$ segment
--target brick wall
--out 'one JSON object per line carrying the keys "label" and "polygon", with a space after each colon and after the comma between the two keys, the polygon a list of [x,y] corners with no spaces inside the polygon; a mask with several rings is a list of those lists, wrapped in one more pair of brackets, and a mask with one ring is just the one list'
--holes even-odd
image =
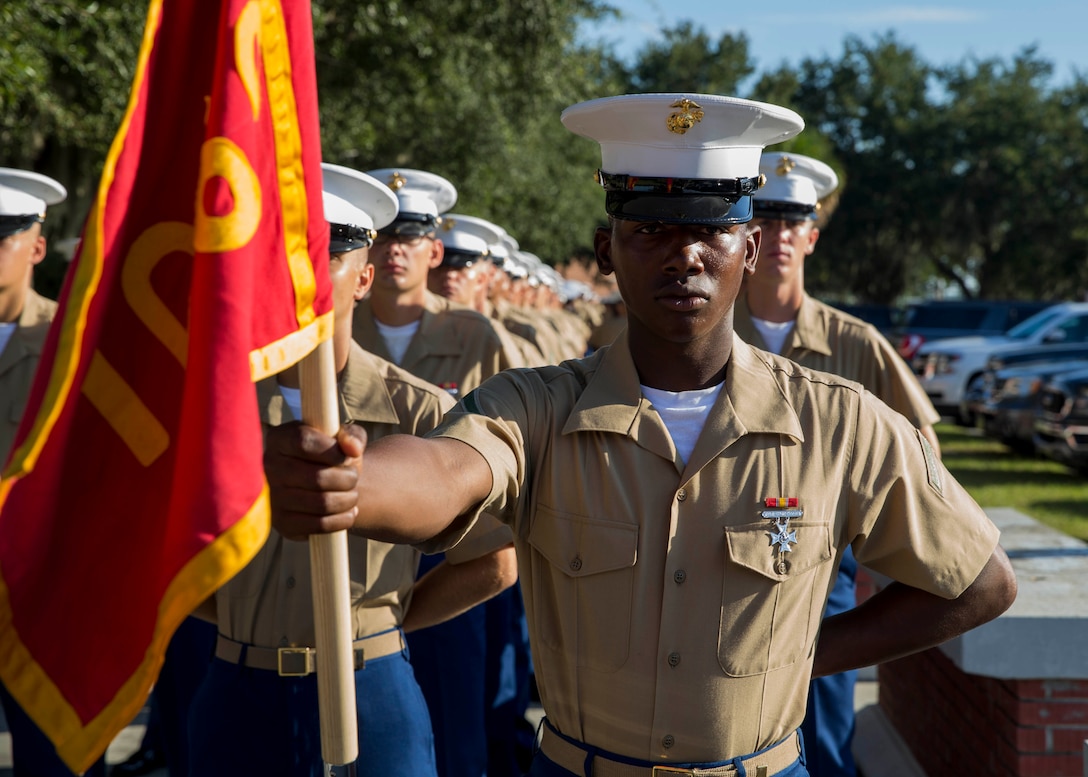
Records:
{"label": "brick wall", "polygon": [[1001,680],[967,674],[961,671],[937,648],[878,667],[879,705],[929,777],[1081,777],[1084,773],[1083,748],[1088,735],[1088,680]]}

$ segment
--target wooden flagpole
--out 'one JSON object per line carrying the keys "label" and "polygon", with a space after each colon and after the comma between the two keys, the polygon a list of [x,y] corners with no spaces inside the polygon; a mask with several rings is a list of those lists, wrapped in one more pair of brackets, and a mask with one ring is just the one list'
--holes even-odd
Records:
{"label": "wooden flagpole", "polygon": [[[309,540],[316,634],[317,672],[322,753],[328,774],[331,766],[352,765],[348,774],[354,774],[354,764],[358,757],[358,726],[356,702],[347,541],[347,531],[312,536]],[[333,342],[329,337],[299,363],[303,422],[331,436],[335,436],[340,426]]]}

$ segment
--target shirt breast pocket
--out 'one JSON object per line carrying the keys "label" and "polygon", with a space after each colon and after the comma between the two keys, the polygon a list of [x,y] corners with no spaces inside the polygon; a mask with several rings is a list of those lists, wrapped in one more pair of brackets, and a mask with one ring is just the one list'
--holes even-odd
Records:
{"label": "shirt breast pocket", "polygon": [[730,676],[740,677],[761,674],[794,664],[807,657],[819,628],[834,556],[830,523],[815,521],[792,521],[788,531],[796,533],[790,552],[781,552],[771,541],[773,523],[761,522],[725,528],[725,564],[718,652],[720,667]]}
{"label": "shirt breast pocket", "polygon": [[561,513],[539,505],[528,539],[533,550],[532,603],[538,638],[542,645],[591,670],[609,672],[621,668],[628,659],[634,589],[634,568],[637,558],[638,526]]}

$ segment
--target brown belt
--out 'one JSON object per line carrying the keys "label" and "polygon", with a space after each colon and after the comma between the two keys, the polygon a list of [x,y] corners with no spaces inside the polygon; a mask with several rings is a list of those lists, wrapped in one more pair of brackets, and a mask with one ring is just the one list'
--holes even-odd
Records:
{"label": "brown belt", "polygon": [[[216,645],[215,656],[230,663],[243,665],[248,667],[277,672],[281,677],[304,677],[316,671],[316,649],[307,647],[264,648],[237,642],[219,634]],[[353,642],[355,670],[363,669],[367,660],[375,660],[401,651],[405,645],[403,634],[400,628],[358,640]]]}
{"label": "brown belt", "polygon": [[[710,777],[725,777],[738,774],[738,768],[733,764],[704,768],[681,768],[667,765],[639,766],[622,763],[597,754],[593,759],[591,777]],[[761,753],[740,760],[748,777],[769,777],[788,767],[798,760],[800,753],[799,739],[796,732],[780,743]],[[544,725],[540,752],[559,766],[576,774],[582,774],[588,753],[586,749],[563,738]]]}

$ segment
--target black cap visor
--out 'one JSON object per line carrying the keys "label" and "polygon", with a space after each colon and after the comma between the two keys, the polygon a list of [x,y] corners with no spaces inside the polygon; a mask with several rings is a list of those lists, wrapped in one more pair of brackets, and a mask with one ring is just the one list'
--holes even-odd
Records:
{"label": "black cap visor", "polygon": [[378,234],[392,237],[410,239],[426,236],[435,232],[438,226],[438,219],[426,214],[400,213],[395,221],[386,227],[380,230]]}
{"label": "black cap visor", "polygon": [[754,199],[754,218],[796,222],[816,219],[816,206],[789,202]]}
{"label": "black cap visor", "polygon": [[43,223],[45,219],[35,213],[28,215],[10,215],[0,216],[0,239],[24,231],[32,226],[36,223]]}
{"label": "black cap visor", "polygon": [[330,242],[329,249],[330,253],[342,253],[369,247],[373,244],[375,234],[373,230],[362,228],[354,225],[334,224],[330,223]]}
{"label": "black cap visor", "polygon": [[485,258],[483,254],[454,248],[447,245],[444,249],[443,259],[440,265],[442,267],[452,269],[462,269],[470,266],[476,262]]}
{"label": "black cap visor", "polygon": [[618,219],[679,224],[708,224],[729,225],[749,222],[752,217],[752,196],[744,195],[737,199],[710,194],[688,195],[610,191],[606,195],[606,213]]}

